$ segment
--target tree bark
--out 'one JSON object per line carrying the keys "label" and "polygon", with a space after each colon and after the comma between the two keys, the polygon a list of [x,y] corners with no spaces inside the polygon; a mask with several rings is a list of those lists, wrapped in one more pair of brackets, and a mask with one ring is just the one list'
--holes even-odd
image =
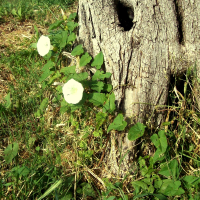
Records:
{"label": "tree bark", "polygon": [[[198,0],[150,0],[146,1],[138,0],[79,0],[79,10],[78,8],[79,24],[78,39],[92,56],[97,55],[101,50],[104,55],[105,67],[106,71],[112,73],[111,81],[113,85],[117,108],[123,112],[125,117],[130,124],[137,121],[144,123],[149,122],[155,126],[160,125],[166,115],[154,109],[159,105],[165,105],[167,100],[170,81],[170,77],[174,74],[182,74],[186,71],[188,67],[197,62],[197,67],[198,77],[200,78],[199,62],[200,58],[200,44],[199,40],[200,36],[200,5]],[[115,173],[119,170],[119,157],[114,145],[122,146],[122,157],[126,154],[127,150],[131,150],[132,154],[128,154],[123,161],[120,174],[123,176],[124,170],[128,170],[131,162],[130,159],[135,153],[133,148],[134,143],[127,140],[127,134],[118,134],[112,133],[112,144],[110,156],[110,160],[115,160],[114,168],[110,170]],[[200,100],[197,87],[196,89],[196,97],[200,103]],[[113,166],[109,159],[107,165]],[[114,138],[118,138],[118,143],[114,142]]]}

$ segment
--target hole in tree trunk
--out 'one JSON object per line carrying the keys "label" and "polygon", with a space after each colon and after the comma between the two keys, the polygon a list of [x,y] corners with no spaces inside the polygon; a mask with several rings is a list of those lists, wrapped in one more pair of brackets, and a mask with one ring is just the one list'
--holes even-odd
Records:
{"label": "hole in tree trunk", "polygon": [[176,94],[175,90],[174,89],[175,87],[177,91],[180,92],[180,93],[184,98],[185,94],[184,89],[184,85],[186,81],[186,75],[183,73],[182,73],[178,75],[171,75],[170,78],[169,94],[169,98],[168,105],[172,106],[173,105],[179,102],[178,98],[179,94]]}
{"label": "hole in tree trunk", "polygon": [[124,5],[120,2],[117,2],[117,6],[116,6],[118,17],[120,24],[118,25],[124,28],[124,31],[128,31],[132,28],[134,24],[133,21],[134,17],[134,13],[133,9]]}

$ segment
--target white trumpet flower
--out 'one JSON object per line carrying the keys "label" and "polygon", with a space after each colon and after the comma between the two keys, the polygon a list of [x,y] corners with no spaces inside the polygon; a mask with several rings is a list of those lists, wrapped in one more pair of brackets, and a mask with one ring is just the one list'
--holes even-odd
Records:
{"label": "white trumpet flower", "polygon": [[81,83],[78,82],[73,79],[70,79],[68,82],[63,85],[62,90],[64,97],[67,103],[69,103],[76,104],[80,102],[83,96],[83,93],[84,89]]}
{"label": "white trumpet flower", "polygon": [[51,48],[50,40],[47,36],[43,36],[43,34],[39,39],[37,43],[37,49],[38,53],[42,56],[45,56],[47,53],[48,55],[48,53]]}

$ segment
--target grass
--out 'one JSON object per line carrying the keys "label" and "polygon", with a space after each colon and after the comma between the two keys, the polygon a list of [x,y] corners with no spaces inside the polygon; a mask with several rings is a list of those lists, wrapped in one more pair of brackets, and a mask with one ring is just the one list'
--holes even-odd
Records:
{"label": "grass", "polygon": [[[61,7],[67,15],[76,9],[72,1],[33,1],[1,1],[0,6],[0,25],[2,29],[0,48],[0,176],[0,199],[110,199],[142,199],[162,199],[158,194],[164,194],[169,199],[198,199],[200,191],[200,164],[199,141],[200,134],[199,127],[200,123],[199,112],[193,91],[193,81],[196,77],[192,68],[182,77],[174,77],[169,94],[169,105],[156,108],[162,111],[167,111],[167,116],[165,122],[158,130],[152,130],[146,123],[147,131],[140,139],[141,143],[137,147],[139,151],[138,158],[124,179],[110,174],[103,160],[110,137],[105,132],[115,117],[110,114],[107,121],[102,114],[101,109],[90,104],[82,110],[78,110],[72,114],[60,112],[59,99],[56,95],[56,87],[45,87],[37,81],[41,74],[41,70],[46,61],[38,55],[37,51],[29,47],[33,43],[38,41],[33,26],[38,26],[40,34],[45,34],[49,26],[58,19],[62,19]],[[162,141],[166,140],[162,130],[166,130],[167,146],[159,162],[153,163],[153,157],[158,149],[157,142],[164,148]],[[39,110],[44,110],[38,117],[35,113]],[[169,193],[177,187],[176,194]],[[163,184],[163,189],[157,185]],[[164,187],[169,188],[167,192]]]}

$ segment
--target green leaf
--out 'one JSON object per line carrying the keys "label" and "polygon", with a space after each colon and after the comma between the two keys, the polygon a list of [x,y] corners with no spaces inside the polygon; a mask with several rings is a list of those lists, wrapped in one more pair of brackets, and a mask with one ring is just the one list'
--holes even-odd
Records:
{"label": "green leaf", "polygon": [[108,178],[103,178],[103,180],[107,189],[108,190],[112,190],[117,188],[110,182]]}
{"label": "green leaf", "polygon": [[153,180],[152,178],[148,177],[146,179],[145,177],[142,181],[149,185],[151,185]]}
{"label": "green leaf", "polygon": [[96,114],[96,130],[99,130],[100,126],[102,126],[105,121],[107,117],[107,113],[100,112]]}
{"label": "green leaf", "polygon": [[43,58],[46,60],[48,60],[52,57],[53,51],[50,50]]}
{"label": "green leaf", "polygon": [[65,67],[60,70],[60,72],[64,73],[66,75],[71,74],[75,74],[76,73],[75,68],[76,70],[76,66],[71,66],[69,67]]}
{"label": "green leaf", "polygon": [[[153,193],[155,189],[153,185],[152,184],[151,182],[149,185],[148,192]],[[152,181],[153,183],[153,180]]]}
{"label": "green leaf", "polygon": [[170,177],[172,173],[171,174],[171,170],[170,170],[168,165],[166,164],[162,166],[160,172],[159,170],[159,174],[164,175],[162,176]]}
{"label": "green leaf", "polygon": [[165,195],[159,194],[151,194],[156,197],[160,200],[167,200],[167,197],[163,196]]}
{"label": "green leaf", "polygon": [[36,33],[37,41],[39,38],[39,32],[37,26],[34,25],[34,29]]}
{"label": "green leaf", "polygon": [[73,199],[73,195],[72,192],[68,191],[68,192],[65,196],[58,200],[72,200]]}
{"label": "green leaf", "polygon": [[183,180],[186,184],[189,188],[190,187],[196,185],[200,183],[200,178],[199,177],[191,176],[185,176],[183,179]]}
{"label": "green leaf", "polygon": [[36,141],[36,137],[30,137],[28,140],[28,145],[30,146],[34,145],[35,141]]}
{"label": "green leaf", "polygon": [[99,131],[94,131],[93,133],[94,137],[99,137],[100,135]]}
{"label": "green leaf", "polygon": [[146,126],[145,126],[141,123],[140,122],[136,123],[133,127],[131,127],[128,133],[128,139],[131,141],[133,141],[143,136]]}
{"label": "green leaf", "polygon": [[43,99],[43,101],[41,103],[39,108],[34,114],[35,117],[40,117],[41,115],[41,113],[42,115],[45,110],[48,104],[49,99],[47,98]]}
{"label": "green leaf", "polygon": [[47,98],[43,99],[43,100],[40,105],[40,110],[43,111],[45,110],[48,104],[49,99]]}
{"label": "green leaf", "polygon": [[105,112],[108,111],[106,112],[112,113],[114,111],[116,107],[115,106],[115,97],[114,93],[111,93],[108,97],[108,99],[107,99],[105,104],[103,108],[103,112]]}
{"label": "green leaf", "polygon": [[105,200],[113,200],[117,197],[113,196],[111,196],[107,199]]}
{"label": "green leaf", "polygon": [[164,159],[164,155],[162,154],[160,149],[157,149],[153,157],[153,163],[154,163],[158,161],[162,161]]}
{"label": "green leaf", "polygon": [[99,69],[99,65],[100,66],[100,68],[103,63],[103,53],[101,52],[95,56],[94,60],[91,65],[92,66],[98,66],[98,70]]}
{"label": "green leaf", "polygon": [[64,114],[69,108],[67,103],[63,97],[63,100],[61,102],[60,114]]}
{"label": "green leaf", "polygon": [[67,41],[68,45],[70,42],[74,42],[76,38],[76,36],[74,32],[72,32],[69,36]]}
{"label": "green leaf", "polygon": [[91,85],[91,89],[96,91],[100,93],[103,89],[104,85],[105,84],[101,81],[93,81]]}
{"label": "green leaf", "polygon": [[76,111],[78,109],[82,109],[82,107],[85,101],[84,97],[84,93],[83,92],[83,97],[81,101],[77,104],[69,104],[70,108],[72,113]]}
{"label": "green leaf", "polygon": [[88,77],[88,73],[87,72],[83,72],[83,73],[76,74],[76,73],[71,75],[71,78],[70,76],[68,80],[72,78],[79,82],[80,82],[87,79]]}
{"label": "green leaf", "polygon": [[55,67],[55,63],[50,60],[43,66],[42,71],[46,72],[44,71],[51,69],[54,65]]}
{"label": "green leaf", "polygon": [[70,30],[72,32],[79,24],[72,21],[68,22],[67,23],[68,30]]}
{"label": "green leaf", "polygon": [[74,20],[77,15],[77,13],[71,13],[68,18],[69,22],[71,20]]}
{"label": "green leaf", "polygon": [[173,182],[175,181],[170,179],[166,179],[162,181],[162,185],[161,187],[158,191],[158,193],[160,193],[167,196],[175,196],[180,195],[185,193],[185,191],[179,186],[181,186],[181,182],[179,181],[177,181]]}
{"label": "green leaf", "polygon": [[140,187],[145,190],[149,189],[148,188],[148,186],[145,182],[141,181],[133,181],[135,182],[131,182],[134,188],[135,187]]}
{"label": "green leaf", "polygon": [[45,192],[42,196],[37,199],[40,200],[44,198],[57,188],[62,182],[62,180],[58,180],[60,181],[57,181]]}
{"label": "green leaf", "polygon": [[141,192],[141,189],[145,190],[149,189],[148,188],[147,184],[142,181],[133,181],[135,182],[131,182],[131,183],[135,190],[135,193],[138,194]]}
{"label": "green leaf", "polygon": [[170,122],[164,122],[163,121],[162,126],[168,126],[172,123]]}
{"label": "green leaf", "polygon": [[92,77],[93,82],[94,81],[99,79],[99,77],[103,72],[104,71],[97,70],[93,76]]}
{"label": "green leaf", "polygon": [[21,17],[22,16],[21,7],[18,9],[18,16]]}
{"label": "green leaf", "polygon": [[95,197],[96,197],[95,191],[94,190],[90,184],[89,183],[85,183],[87,184],[84,184],[83,190],[83,194],[86,198],[88,196]]}
{"label": "green leaf", "polygon": [[81,44],[77,46],[72,50],[71,55],[75,56],[83,54],[84,52],[82,45]]}
{"label": "green leaf", "polygon": [[127,125],[127,122],[123,120],[123,115],[122,114],[118,114],[117,117],[112,121],[114,122],[110,124],[108,128],[107,133],[111,130],[116,130],[120,131],[124,130]]}
{"label": "green leaf", "polygon": [[103,93],[90,93],[89,95],[88,93],[88,98],[90,102],[94,104],[96,106],[103,105],[106,99],[105,94]]}
{"label": "green leaf", "polygon": [[138,161],[140,168],[140,172],[142,176],[146,177],[150,177],[149,171],[150,172],[151,172],[146,165],[146,162],[144,158],[140,157],[139,157]]}
{"label": "green leaf", "polygon": [[162,153],[165,153],[166,150],[168,145],[167,140],[165,133],[165,132],[166,131],[162,130],[158,132],[158,134],[160,138],[160,146],[161,144],[160,148]]}
{"label": "green leaf", "polygon": [[97,70],[93,76],[92,75],[92,80],[104,80],[105,78],[109,78],[111,75],[111,73],[107,72],[105,75],[103,71]]}
{"label": "green leaf", "polygon": [[11,12],[13,15],[17,16],[17,13],[15,9],[13,8]]}
{"label": "green leaf", "polygon": [[161,130],[161,132],[160,130],[157,136],[157,134],[153,134],[150,139],[151,139],[151,140],[156,147],[157,149],[156,151],[153,159],[154,163],[159,160],[163,158],[163,155],[161,154],[164,154],[166,150],[168,145],[167,143],[167,139],[165,135],[165,131]]}
{"label": "green leaf", "polygon": [[59,46],[60,42],[61,44],[62,38],[62,34],[60,31],[55,34],[54,35],[52,39],[51,38],[51,43],[55,45],[55,46]]}
{"label": "green leaf", "polygon": [[81,140],[79,146],[84,149],[87,149],[87,143],[86,142],[82,140],[82,142]]}
{"label": "green leaf", "polygon": [[48,83],[48,84],[52,84],[53,81],[58,78],[62,76],[61,75],[59,71],[56,71],[56,72],[50,79]]}
{"label": "green leaf", "polygon": [[[58,93],[62,93],[62,86],[58,85],[56,88],[56,89],[58,92]],[[59,94],[55,94],[57,95]]]}
{"label": "green leaf", "polygon": [[171,176],[176,180],[179,170],[178,165],[178,161],[175,159],[171,161],[171,162],[167,164],[167,163],[161,167],[161,171],[160,169],[159,174],[163,175],[164,176],[169,177]]}
{"label": "green leaf", "polygon": [[12,159],[16,156],[17,156],[19,147],[18,143],[14,142],[13,144],[9,144],[5,150],[4,149],[4,154],[5,154],[4,158],[7,164],[11,163]]}
{"label": "green leaf", "polygon": [[154,196],[158,198],[160,200],[167,200],[167,197],[163,196],[165,195],[159,194],[146,193],[142,193],[142,194],[135,195],[133,199],[135,199],[146,196]]}
{"label": "green leaf", "polygon": [[60,43],[60,47],[61,49],[65,47],[67,42],[68,36],[68,31],[62,31],[61,36],[62,38]]}
{"label": "green leaf", "polygon": [[37,43],[32,43],[30,46],[30,48],[37,49]]}
{"label": "green leaf", "polygon": [[94,152],[93,150],[88,150],[86,151],[85,152],[85,157],[87,158],[91,158]]}
{"label": "green leaf", "polygon": [[65,20],[59,20],[57,21],[49,26],[49,27],[48,31],[50,31],[59,27],[64,21]]}
{"label": "green leaf", "polygon": [[103,90],[109,92],[111,92],[112,88],[112,85],[110,84],[104,84],[104,86]]}
{"label": "green leaf", "polygon": [[6,95],[5,100],[6,101],[4,105],[6,109],[7,108],[8,109],[11,105],[11,103],[10,92]]}
{"label": "green leaf", "polygon": [[28,167],[24,166],[22,167],[20,167],[19,173],[20,171],[19,176],[21,177],[22,176],[26,177],[29,173],[30,171]]}
{"label": "green leaf", "polygon": [[15,176],[19,176],[20,177],[24,176],[25,177],[29,174],[30,170],[29,171],[28,167],[24,166],[20,167],[19,165],[13,168],[12,169],[12,174]]}
{"label": "green leaf", "polygon": [[92,57],[86,52],[80,59],[80,66],[82,67],[86,65],[91,61]]}
{"label": "green leaf", "polygon": [[40,151],[40,147],[38,145],[35,149],[36,151]]}
{"label": "green leaf", "polygon": [[161,188],[163,181],[158,179],[159,180],[155,180],[154,183],[154,187],[157,189]]}
{"label": "green leaf", "polygon": [[43,73],[39,79],[40,80],[38,80],[40,84],[42,81],[43,81],[52,74],[55,72],[48,70],[47,70],[44,72]]}
{"label": "green leaf", "polygon": [[102,79],[107,78],[111,78],[109,77],[113,74],[109,72],[106,72],[104,78]]}
{"label": "green leaf", "polygon": [[9,183],[4,184],[2,185],[6,187],[13,186],[16,184],[14,182],[11,182]]}
{"label": "green leaf", "polygon": [[160,148],[160,143],[159,138],[157,134],[153,134],[150,138],[153,143],[157,149]]}

